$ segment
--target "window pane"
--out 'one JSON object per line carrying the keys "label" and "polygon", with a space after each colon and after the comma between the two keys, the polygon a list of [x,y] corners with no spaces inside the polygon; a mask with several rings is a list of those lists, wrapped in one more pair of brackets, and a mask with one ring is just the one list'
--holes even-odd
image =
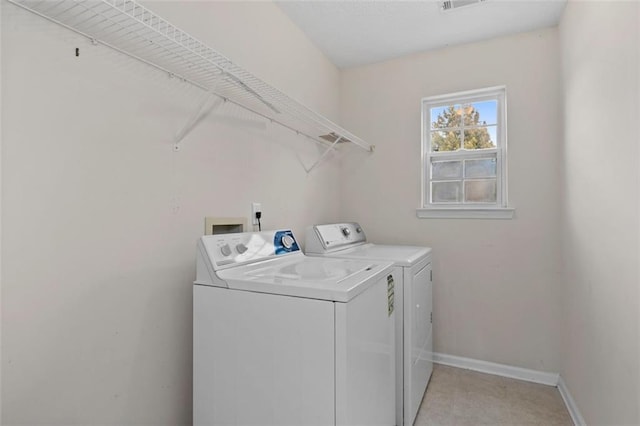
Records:
{"label": "window pane", "polygon": [[493,125],[494,126],[487,126],[487,129],[489,133],[491,140],[492,141],[494,145],[496,145],[497,137],[497,126]]}
{"label": "window pane", "polygon": [[455,151],[460,149],[461,143],[461,131],[437,131],[431,133],[431,152],[448,151]]}
{"label": "window pane", "polygon": [[496,179],[489,179],[487,180],[479,180],[465,181],[465,202],[474,203],[495,203],[497,190],[496,185]]}
{"label": "window pane", "polygon": [[431,193],[432,203],[457,202],[462,202],[462,189],[460,181],[446,182],[432,182],[432,191]]}
{"label": "window pane", "polygon": [[489,132],[489,127],[495,132],[495,126],[490,126],[487,127],[481,127],[464,131],[464,148],[470,150],[492,148],[496,148],[495,139],[495,135],[492,140],[492,135],[490,131]]}
{"label": "window pane", "polygon": [[462,161],[440,161],[432,163],[431,175],[432,179],[437,180],[454,179],[458,179],[462,178]]}
{"label": "window pane", "polygon": [[447,128],[460,127],[462,123],[462,115],[463,111],[461,105],[451,105],[447,106],[443,106],[431,108],[430,113],[431,129],[442,129]]}
{"label": "window pane", "polygon": [[496,177],[496,158],[490,158],[488,159],[466,160],[465,163],[465,178],[477,178]]}
{"label": "window pane", "polygon": [[465,105],[465,124],[480,125],[493,125],[497,124],[497,100],[491,100],[487,101],[477,102]]}

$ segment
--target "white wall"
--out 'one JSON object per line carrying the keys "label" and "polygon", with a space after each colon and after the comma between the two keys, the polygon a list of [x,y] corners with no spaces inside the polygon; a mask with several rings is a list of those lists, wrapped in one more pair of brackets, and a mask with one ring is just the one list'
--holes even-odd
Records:
{"label": "white wall", "polygon": [[[318,154],[316,146],[274,126],[260,127],[252,115],[227,105],[196,128],[177,154],[172,151],[172,137],[191,115],[202,97],[201,92],[101,46],[92,46],[86,39],[2,1],[2,290],[2,424],[191,424],[192,327],[192,281],[195,275],[195,241],[203,232],[205,216],[250,216],[250,201],[262,202],[265,228],[291,227],[301,237],[305,225],[338,219],[338,164],[331,160],[307,176],[297,159],[296,152],[309,162]],[[339,72],[272,3],[167,2],[150,4],[159,13],[257,74],[333,119],[338,116]]]}
{"label": "white wall", "polygon": [[[367,157],[355,152],[352,159],[365,161],[344,162],[343,217],[361,222],[373,242],[426,245],[434,248],[434,348],[438,352],[556,373],[559,368],[560,213],[561,95],[557,29],[539,31],[413,55],[386,62],[344,71],[341,86],[343,124],[377,146],[375,155]],[[416,219],[416,209],[420,204],[421,149],[420,128],[421,97],[498,85],[507,85],[508,121],[509,203],[517,209],[514,220]]]}
{"label": "white wall", "polygon": [[638,203],[639,137],[638,124],[640,120],[639,97],[639,4],[635,2],[587,2],[569,1],[560,26],[565,106],[565,159],[564,174],[566,206],[563,216],[565,282],[563,298],[563,324],[561,373],[587,424],[640,424],[639,307],[640,301],[638,263],[640,254],[638,244],[639,214]]}

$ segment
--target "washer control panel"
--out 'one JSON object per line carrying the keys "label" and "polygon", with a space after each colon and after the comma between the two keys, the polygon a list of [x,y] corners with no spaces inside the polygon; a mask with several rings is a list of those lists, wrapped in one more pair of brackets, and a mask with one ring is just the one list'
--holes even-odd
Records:
{"label": "washer control panel", "polygon": [[366,242],[366,237],[363,230],[358,223],[336,223],[334,224],[317,225],[313,227],[315,236],[321,243],[324,249],[328,249]]}
{"label": "washer control panel", "polygon": [[271,257],[301,252],[298,244],[291,230],[270,231],[224,234],[207,235],[202,237],[199,244],[211,261],[215,269],[225,266],[262,260]]}

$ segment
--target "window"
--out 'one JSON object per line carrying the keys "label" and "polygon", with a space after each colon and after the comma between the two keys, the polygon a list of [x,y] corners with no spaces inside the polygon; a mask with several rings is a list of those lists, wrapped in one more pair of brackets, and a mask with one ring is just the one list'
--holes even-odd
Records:
{"label": "window", "polygon": [[507,208],[506,173],[506,91],[504,86],[453,94],[426,98],[422,100],[423,197],[422,208],[418,210],[418,217],[476,217],[511,218],[514,210]]}

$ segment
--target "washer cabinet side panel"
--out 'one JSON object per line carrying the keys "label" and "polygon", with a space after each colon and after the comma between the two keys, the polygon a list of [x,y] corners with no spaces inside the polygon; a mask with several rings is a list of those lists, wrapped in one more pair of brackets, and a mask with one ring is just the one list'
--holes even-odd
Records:
{"label": "washer cabinet side panel", "polygon": [[306,425],[333,424],[335,420],[334,401],[334,309],[332,302],[231,290],[223,288],[195,285],[194,290],[194,425],[246,425],[250,424],[273,425]]}

